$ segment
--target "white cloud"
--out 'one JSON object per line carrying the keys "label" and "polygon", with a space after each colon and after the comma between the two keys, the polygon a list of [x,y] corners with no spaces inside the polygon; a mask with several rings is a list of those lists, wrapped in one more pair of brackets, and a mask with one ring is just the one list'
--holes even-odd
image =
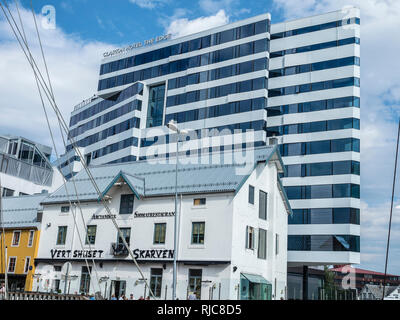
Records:
{"label": "white cloud", "polygon": [[164,5],[170,1],[168,0],[130,0],[130,2],[137,5],[142,8],[150,9],[154,9],[155,7]]}
{"label": "white cloud", "polygon": [[166,29],[166,32],[172,34],[173,38],[181,37],[187,35],[192,34],[223,25],[229,23],[229,18],[224,10],[219,10],[216,14],[211,16],[205,17],[200,17],[196,19],[192,20],[185,18],[180,18],[172,21]]}
{"label": "white cloud", "polygon": [[200,0],[199,3],[200,8],[209,14],[212,14],[218,11],[224,9],[222,10],[230,11],[231,7],[239,2],[236,0]]}
{"label": "white cloud", "polygon": [[[7,134],[21,135],[41,143],[51,145],[51,141],[31,68],[13,36],[10,27],[1,14],[0,19],[0,75],[0,90],[1,102],[0,133]],[[97,42],[85,42],[78,38],[67,35],[61,29],[47,30],[40,28],[40,32],[57,102],[67,123],[74,106],[85,98],[92,96],[97,90],[97,83],[100,63],[103,52],[113,48],[113,45]],[[41,67],[42,62],[31,12],[21,8],[22,17],[25,29],[33,54]],[[57,133],[58,150],[61,154],[64,150],[56,125],[56,118],[50,110],[51,106],[47,105],[53,127],[53,131]],[[38,22],[40,22],[39,16],[37,16]]]}

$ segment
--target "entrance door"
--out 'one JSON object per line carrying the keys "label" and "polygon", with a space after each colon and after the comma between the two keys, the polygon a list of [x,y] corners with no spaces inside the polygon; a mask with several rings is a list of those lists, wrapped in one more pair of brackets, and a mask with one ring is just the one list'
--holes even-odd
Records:
{"label": "entrance door", "polygon": [[117,299],[123,295],[126,295],[126,281],[122,281],[112,280],[111,283],[111,296],[114,294]]}

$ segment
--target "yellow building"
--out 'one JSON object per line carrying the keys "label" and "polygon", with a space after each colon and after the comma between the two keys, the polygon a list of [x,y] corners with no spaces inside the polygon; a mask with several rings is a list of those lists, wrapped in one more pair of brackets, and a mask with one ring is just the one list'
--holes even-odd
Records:
{"label": "yellow building", "polygon": [[7,265],[8,288],[10,292],[21,291],[31,291],[34,278],[35,268],[34,263],[38,250],[40,232],[41,208],[40,202],[48,195],[44,194],[39,195],[16,197],[2,198],[1,204],[2,216],[2,221],[0,221],[0,283],[3,283],[5,278],[5,268]]}

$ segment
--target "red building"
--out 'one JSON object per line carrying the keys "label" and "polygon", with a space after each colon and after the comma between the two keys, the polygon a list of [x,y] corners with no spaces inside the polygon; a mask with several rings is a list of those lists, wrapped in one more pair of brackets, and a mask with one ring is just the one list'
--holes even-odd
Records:
{"label": "red building", "polygon": [[[352,272],[355,272],[355,277],[356,287],[359,292],[364,286],[366,284],[383,285],[384,277],[384,273],[377,272],[358,268],[353,268]],[[349,274],[349,270],[346,269],[350,266],[334,266],[336,267],[329,270],[335,272],[335,283],[340,287],[342,282],[343,277],[347,276]],[[388,274],[386,276],[386,286],[400,286],[400,276],[396,275]]]}

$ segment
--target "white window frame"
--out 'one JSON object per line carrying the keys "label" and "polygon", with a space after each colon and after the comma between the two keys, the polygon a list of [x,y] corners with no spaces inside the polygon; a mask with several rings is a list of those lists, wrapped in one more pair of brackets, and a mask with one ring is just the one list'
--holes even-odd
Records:
{"label": "white window frame", "polygon": [[[7,273],[12,274],[14,274],[17,266],[17,257],[15,256],[10,256],[8,261],[7,268]],[[11,259],[15,258],[13,259],[15,259],[14,270],[12,271],[10,271],[10,265]]]}
{"label": "white window frame", "polygon": [[[31,258],[32,257],[28,256],[25,258],[24,273],[24,274],[28,274],[29,273],[29,269],[31,262]],[[27,264],[28,260],[29,262],[28,267]]]}
{"label": "white window frame", "polygon": [[[29,247],[33,247],[35,232],[35,230],[29,230],[28,244],[27,246]],[[31,236],[32,234],[32,238]]]}
{"label": "white window frame", "polygon": [[[21,230],[16,230],[18,231],[13,231],[13,234],[11,242],[11,247],[19,247],[20,241],[21,243]],[[14,238],[16,233],[19,233],[19,237],[18,242],[15,246],[14,242]]]}

